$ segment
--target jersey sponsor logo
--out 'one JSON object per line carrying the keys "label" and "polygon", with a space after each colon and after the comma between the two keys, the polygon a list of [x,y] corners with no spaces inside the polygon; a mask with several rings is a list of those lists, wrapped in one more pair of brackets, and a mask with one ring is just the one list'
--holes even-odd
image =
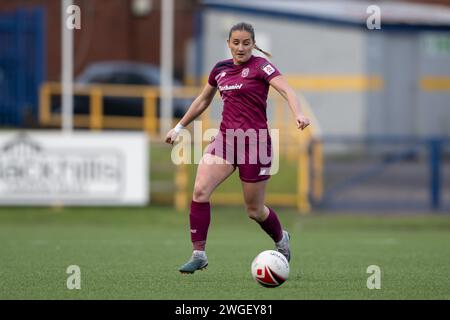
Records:
{"label": "jersey sponsor logo", "polygon": [[215,77],[216,82],[217,81],[219,81],[219,79],[223,78],[226,74],[226,72],[224,71],[220,73]]}
{"label": "jersey sponsor logo", "polygon": [[249,72],[249,68],[245,68],[245,70],[244,68],[241,74],[241,76],[245,78],[246,77],[248,76]]}
{"label": "jersey sponsor logo", "polygon": [[267,64],[262,67],[262,68],[265,73],[270,76],[270,75],[274,73],[275,71],[274,67],[273,67],[269,64]]}
{"label": "jersey sponsor logo", "polygon": [[231,85],[219,86],[219,91],[226,91],[233,90],[237,90],[242,89],[240,88],[244,85],[242,84],[234,84],[236,85]]}

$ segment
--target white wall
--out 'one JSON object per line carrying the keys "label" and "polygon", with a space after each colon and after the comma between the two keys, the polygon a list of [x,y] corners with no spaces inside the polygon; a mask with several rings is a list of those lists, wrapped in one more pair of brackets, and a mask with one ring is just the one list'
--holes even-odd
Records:
{"label": "white wall", "polygon": [[[243,21],[251,23],[255,29],[257,43],[264,49],[273,54],[272,62],[287,76],[328,75],[362,75],[366,69],[366,61],[365,38],[364,33],[354,29],[291,21],[254,15],[247,15],[210,10],[206,10],[204,17],[204,37],[205,43],[203,69],[207,75],[216,62],[231,57],[226,47],[226,42],[229,30],[233,24]],[[324,134],[345,134],[358,135],[365,134],[366,126],[366,108],[367,100],[364,92],[309,92],[305,90],[300,90],[306,97],[310,103],[319,121]]]}

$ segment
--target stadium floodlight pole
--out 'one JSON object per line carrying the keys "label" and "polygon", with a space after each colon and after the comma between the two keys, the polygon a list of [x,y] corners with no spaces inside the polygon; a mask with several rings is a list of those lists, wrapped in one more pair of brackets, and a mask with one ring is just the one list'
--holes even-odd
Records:
{"label": "stadium floodlight pole", "polygon": [[61,66],[62,98],[62,131],[68,133],[72,132],[73,126],[73,61],[74,57],[73,48],[74,47],[73,40],[73,30],[68,27],[66,23],[67,13],[67,9],[73,4],[73,0],[61,0],[61,35],[62,33]]}
{"label": "stadium floodlight pole", "polygon": [[162,137],[172,128],[173,104],[172,96],[173,88],[173,40],[174,34],[173,30],[174,20],[174,0],[162,0],[161,15],[161,48],[160,52],[161,58],[161,81],[160,85],[161,99],[161,120],[160,133]]}

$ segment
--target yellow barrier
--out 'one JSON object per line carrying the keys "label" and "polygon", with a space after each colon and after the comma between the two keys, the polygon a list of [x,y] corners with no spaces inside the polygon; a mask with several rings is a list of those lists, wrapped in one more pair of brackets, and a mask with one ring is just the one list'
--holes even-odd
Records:
{"label": "yellow barrier", "polygon": [[175,187],[174,200],[175,206],[178,211],[183,211],[188,208],[189,200],[190,195],[188,194],[189,186],[189,174],[187,164],[181,164],[177,166],[175,177]]}
{"label": "yellow barrier", "polygon": [[[374,92],[383,90],[385,84],[382,76],[375,74],[312,74],[308,75],[288,74],[284,74],[284,77],[291,87],[295,89],[302,90],[302,92],[328,92],[332,91],[337,92],[357,92],[372,91]],[[185,83],[190,84],[195,83],[195,77],[186,77]],[[202,83],[206,83],[208,79],[208,75],[202,75]],[[446,81],[448,82],[448,77]]]}
{"label": "yellow barrier", "polygon": [[313,186],[311,194],[312,198],[315,202],[319,202],[322,199],[324,187],[323,185],[324,181],[323,176],[323,149],[320,140],[314,141],[312,149],[312,173],[313,177],[312,178]]}
{"label": "yellow barrier", "polygon": [[427,92],[438,91],[450,91],[450,77],[440,76],[442,77],[434,76],[423,76],[419,81],[419,85],[420,89]]}
{"label": "yellow barrier", "polygon": [[[297,165],[297,172],[296,189],[291,193],[275,193],[271,192],[266,194],[266,201],[268,205],[296,207],[300,213],[307,213],[311,211],[310,196],[316,201],[322,197],[323,184],[322,147],[320,143],[320,128],[318,122],[305,98],[301,94],[299,97],[302,108],[308,117],[311,119],[312,125],[303,131],[299,131],[295,126],[295,122],[292,118],[291,112],[284,99],[277,94],[271,94],[268,99],[274,102],[269,108],[274,107],[273,118],[270,122],[272,128],[280,129],[280,155],[291,161],[295,161]],[[215,204],[222,205],[241,205],[243,202],[242,194],[238,192],[233,193],[229,192],[220,192],[216,191],[211,199]],[[218,127],[218,119],[214,122],[211,116],[211,110],[208,109],[200,116],[205,130],[211,127]],[[316,143],[312,146],[313,157],[310,156],[310,149],[314,138]],[[179,210],[186,210],[188,207],[179,207]],[[314,174],[310,175],[310,168]],[[315,179],[311,182],[311,175]],[[311,184],[313,187],[311,191]]]}
{"label": "yellow barrier", "polygon": [[[99,130],[105,128],[128,129],[138,129],[145,130],[152,137],[159,137],[157,113],[157,98],[160,96],[159,87],[118,85],[74,85],[74,96],[90,96],[90,111],[89,115],[80,115],[74,114],[74,127],[86,127],[92,130]],[[60,83],[54,82],[51,82],[42,84],[40,91],[39,119],[41,126],[61,126],[61,114],[52,112],[51,107],[51,97],[62,93],[62,87]],[[143,117],[105,115],[103,112],[103,97],[130,97],[143,99]],[[194,96],[200,92],[198,87],[183,87],[173,89],[173,98],[189,98]]]}
{"label": "yellow barrier", "polygon": [[346,91],[352,92],[365,91],[379,91],[383,88],[384,84],[382,77],[375,75],[338,75],[308,75],[303,76],[289,75],[285,76],[287,81],[293,88],[297,88],[303,91],[315,91],[319,92],[324,91],[328,92],[333,91],[339,92]]}
{"label": "yellow barrier", "polygon": [[[296,189],[291,193],[267,193],[266,200],[269,205],[296,207],[300,212],[305,213],[309,212],[311,208],[309,197],[317,201],[322,197],[323,185],[322,147],[320,143],[320,130],[319,125],[308,103],[303,96],[299,95],[302,108],[307,115],[312,121],[312,125],[303,131],[299,131],[296,127],[289,108],[284,100],[277,94],[269,94],[269,108],[274,108],[273,117],[270,122],[272,128],[280,129],[280,155],[297,165]],[[74,115],[74,125],[90,128],[92,130],[100,130],[108,128],[135,129],[141,129],[148,133],[152,139],[161,140],[156,110],[157,100],[160,95],[159,89],[154,87],[140,86],[100,85],[92,85],[86,86],[74,85],[74,96],[90,96],[90,113],[86,115]],[[139,97],[143,99],[143,117],[132,117],[103,115],[103,100],[104,96],[129,97]],[[45,83],[40,90],[40,107],[39,118],[42,126],[61,126],[61,115],[52,113],[51,106],[51,95],[61,95],[62,89],[60,83]],[[181,211],[187,209],[190,197],[189,191],[189,170],[187,165],[181,165],[176,168],[174,182],[175,186],[173,201],[176,208]],[[241,205],[243,201],[241,193],[215,193],[213,199],[216,204],[230,204]],[[200,92],[200,88],[194,87],[181,87],[174,89],[173,96],[177,98],[193,98]],[[213,126],[218,127],[218,119],[212,119],[211,107],[201,115],[203,131]],[[311,144],[314,139],[317,143]]]}

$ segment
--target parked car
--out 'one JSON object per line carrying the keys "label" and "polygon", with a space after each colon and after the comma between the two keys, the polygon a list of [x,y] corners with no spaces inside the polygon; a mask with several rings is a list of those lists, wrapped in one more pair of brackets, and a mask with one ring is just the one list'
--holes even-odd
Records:
{"label": "parked car", "polygon": [[[106,84],[129,85],[159,86],[161,77],[159,67],[149,64],[131,62],[113,61],[111,62],[101,62],[92,64],[85,69],[75,80],[75,84]],[[105,96],[103,99],[103,115],[142,116],[143,116],[143,98],[131,97],[125,97]],[[173,115],[176,119],[182,117],[194,99],[173,98]],[[90,97],[86,96],[75,96],[74,101],[74,114],[89,114],[90,102]],[[160,100],[158,97],[157,102],[157,115],[160,116]],[[173,79],[174,86],[182,86],[182,84],[178,79]]]}

